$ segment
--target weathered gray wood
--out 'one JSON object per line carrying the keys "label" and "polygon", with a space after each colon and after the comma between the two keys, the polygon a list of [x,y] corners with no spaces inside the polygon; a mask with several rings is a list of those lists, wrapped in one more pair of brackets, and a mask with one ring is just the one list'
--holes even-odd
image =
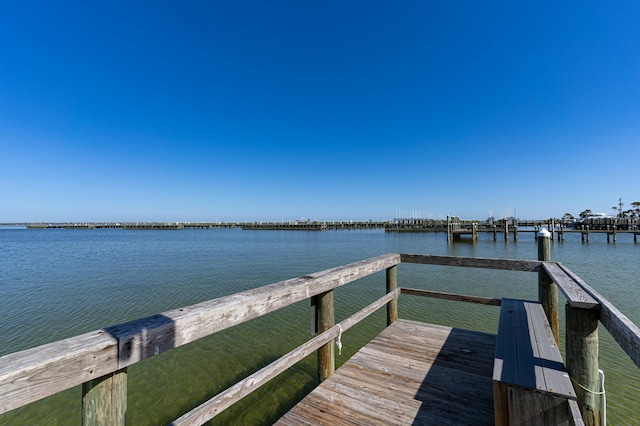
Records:
{"label": "weathered gray wood", "polygon": [[[386,269],[386,289],[387,293],[397,290],[397,265]],[[387,326],[394,322],[398,319],[398,301],[397,297],[388,303],[387,308]]]}
{"label": "weathered gray wood", "polygon": [[475,296],[433,291],[408,288],[401,288],[401,293],[404,294],[425,297],[447,300],[495,306],[500,306],[502,299],[490,298],[479,296]]}
{"label": "weathered gray wood", "polygon": [[562,358],[541,305],[537,303],[505,298],[502,304],[499,323],[498,336],[496,343],[496,369],[494,369],[493,380],[571,399],[576,399],[576,394],[566,373]]}
{"label": "weathered gray wood", "polygon": [[396,254],[388,254],[335,268],[208,301],[112,327],[107,330],[119,339],[119,368],[125,367],[168,350],[191,342],[233,326],[261,316],[310,297],[330,290],[400,263],[400,256]]}
{"label": "weathered gray wood", "polygon": [[576,282],[572,276],[568,275],[564,269],[557,263],[553,262],[545,262],[542,266],[550,278],[550,279],[554,281],[567,300],[568,303],[573,307],[590,309],[599,307],[599,303],[585,290]]}
{"label": "weathered gray wood", "polygon": [[127,403],[127,369],[123,369],[99,378],[83,383],[82,390],[82,422],[83,426],[114,426],[118,425],[123,426],[126,424]]}
{"label": "weathered gray wood", "polygon": [[472,258],[452,256],[420,255],[418,254],[400,254],[401,261],[405,263],[426,264],[448,266],[470,267],[477,268],[505,270],[531,272],[538,272],[541,266],[541,262],[537,261],[499,259],[479,258]]}
{"label": "weathered gray wood", "polygon": [[[317,331],[321,333],[330,329],[335,325],[334,312],[334,294],[332,290],[316,295],[316,305]],[[335,367],[335,350],[333,342],[329,342],[318,349],[317,354],[317,365],[318,377],[320,381],[324,381],[334,373]]]}
{"label": "weathered gray wood", "polygon": [[591,287],[579,277],[572,272],[565,266],[561,264],[560,266],[568,275],[594,298],[600,305],[599,320],[636,365],[640,369],[640,328],[636,325],[610,302]]}
{"label": "weathered gray wood", "polygon": [[184,425],[201,424],[210,420],[230,406],[242,399],[263,385],[324,345],[331,342],[339,336],[340,328],[344,332],[398,296],[400,290],[396,289],[349,317],[330,329],[318,335],[282,357],[242,380],[232,386],[173,422],[173,426]]}
{"label": "weathered gray wood", "polygon": [[571,416],[569,424],[571,426],[584,426],[584,423],[577,401],[570,400],[569,403],[569,407]]}
{"label": "weathered gray wood", "polygon": [[577,383],[576,390],[579,406],[586,425],[591,426],[598,426],[602,425],[601,410],[601,403],[599,373],[599,363],[598,359],[599,353],[598,330],[598,311],[586,309],[576,308],[566,305],[566,337],[567,369],[573,380]]}
{"label": "weathered gray wood", "polygon": [[175,347],[180,346],[318,294],[396,265],[400,262],[400,254],[387,254],[369,259],[201,303],[111,327],[5,356],[0,358],[0,414],[61,391],[116,371]]}
{"label": "weathered gray wood", "polygon": [[48,396],[111,373],[118,369],[118,350],[117,339],[102,330],[93,332],[0,357],[0,414]]}
{"label": "weathered gray wood", "polygon": [[[549,276],[544,268],[541,268],[538,274],[538,284],[539,300],[542,305],[548,321],[551,327],[556,343],[559,343],[559,317],[558,290],[557,286]],[[550,244],[552,237],[544,228],[538,235],[538,260],[545,262],[549,262],[551,257]]]}
{"label": "weathered gray wood", "polygon": [[[277,425],[298,424],[462,424],[493,425],[492,391],[490,378],[495,336],[432,325],[412,322],[400,319],[391,325],[340,368],[276,423]],[[421,346],[418,341],[432,341],[431,345]],[[414,342],[406,346],[404,342]]]}
{"label": "weathered gray wood", "polygon": [[544,388],[538,387],[538,389],[547,393],[570,399],[576,399],[576,393],[565,368],[563,360],[549,324],[546,321],[546,317],[544,311],[540,309],[540,305],[532,303],[525,303],[524,306],[527,314],[528,324],[532,342],[535,341],[533,348],[534,364],[536,369],[543,378]]}
{"label": "weathered gray wood", "polygon": [[495,420],[497,425],[516,424],[568,424],[571,417],[571,411],[567,401],[576,399],[576,393],[567,374],[550,326],[541,304],[537,303],[511,299],[503,299],[501,310],[493,371]]}

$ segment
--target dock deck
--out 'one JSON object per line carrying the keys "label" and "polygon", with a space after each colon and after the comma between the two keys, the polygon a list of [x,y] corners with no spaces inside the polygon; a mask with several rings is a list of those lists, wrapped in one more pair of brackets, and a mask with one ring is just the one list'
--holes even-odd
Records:
{"label": "dock deck", "polygon": [[453,424],[460,425],[494,425],[492,375],[496,336],[490,334],[406,320],[397,320],[337,370],[335,374],[323,382],[275,424],[280,425],[319,424],[345,425],[362,424],[407,425]]}

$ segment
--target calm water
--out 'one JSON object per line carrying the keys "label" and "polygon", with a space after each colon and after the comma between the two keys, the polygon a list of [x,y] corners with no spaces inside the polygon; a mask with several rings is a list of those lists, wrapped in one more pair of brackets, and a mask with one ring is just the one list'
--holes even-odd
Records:
{"label": "calm water", "polygon": [[[537,247],[532,234],[521,233],[518,242],[495,241],[486,233],[475,243],[465,241],[448,246],[444,234],[387,234],[382,231],[271,231],[203,230],[165,231],[0,229],[0,300],[3,306],[0,322],[1,355],[187,305],[390,252],[396,252],[536,260]],[[306,301],[130,367],[128,378],[128,418],[131,425],[164,425],[242,378],[309,339],[309,307]],[[607,244],[605,236],[592,235],[590,244],[581,243],[579,235],[568,235],[565,243],[552,242],[552,258],[565,264],[611,301],[636,324],[640,324],[638,276],[640,248],[630,236],[620,235],[616,244]],[[400,264],[397,278],[402,286],[497,297],[537,298],[536,274]],[[315,356],[308,357],[266,387],[227,410],[214,424],[269,424],[315,386]],[[640,372],[600,326],[601,366],[606,375],[609,424],[637,424],[640,420],[636,409],[640,391]],[[399,307],[402,317],[496,333],[498,312],[496,308],[402,296]],[[0,424],[80,425],[81,391],[77,387],[1,416]],[[339,321],[384,294],[384,272],[373,276],[336,290],[336,316]],[[385,315],[382,310],[343,335],[343,351],[336,362],[342,363],[384,327]]]}

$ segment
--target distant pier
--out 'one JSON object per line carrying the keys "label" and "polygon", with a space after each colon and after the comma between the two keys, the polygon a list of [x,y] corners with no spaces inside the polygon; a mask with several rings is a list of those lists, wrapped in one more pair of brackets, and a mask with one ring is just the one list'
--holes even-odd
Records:
{"label": "distant pier", "polygon": [[616,242],[619,235],[629,234],[633,236],[633,241],[637,243],[640,232],[640,224],[628,222],[617,224],[597,224],[577,226],[573,223],[554,219],[534,220],[501,219],[490,222],[475,220],[465,220],[458,217],[450,217],[446,219],[400,219],[381,221],[313,221],[309,220],[291,221],[215,222],[50,222],[28,223],[1,223],[0,227],[25,227],[29,229],[74,229],[81,230],[104,229],[143,230],[226,229],[259,230],[292,230],[309,231],[383,229],[385,232],[412,233],[437,232],[447,233],[447,242],[468,239],[475,241],[480,233],[492,233],[494,241],[500,239],[517,241],[520,233],[533,233],[533,239],[537,240],[537,234],[542,227],[549,230],[552,240],[564,241],[565,234],[580,233],[582,241],[588,243],[593,234],[605,234],[608,242]]}

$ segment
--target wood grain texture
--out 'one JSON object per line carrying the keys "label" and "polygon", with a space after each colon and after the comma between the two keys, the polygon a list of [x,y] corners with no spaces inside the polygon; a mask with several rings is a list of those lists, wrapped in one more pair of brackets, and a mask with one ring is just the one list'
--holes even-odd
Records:
{"label": "wood grain texture", "polygon": [[565,271],[560,264],[552,262],[546,262],[541,264],[548,275],[557,285],[565,297],[570,306],[580,308],[585,308],[589,309],[594,308],[599,308],[599,302],[592,297],[587,291],[580,286],[574,278]]}
{"label": "wood grain texture", "polygon": [[400,254],[387,254],[300,277],[140,319],[38,347],[0,357],[0,414],[67,389],[127,367],[142,360],[276,310],[396,265],[400,262]]}
{"label": "wood grain texture", "polygon": [[490,298],[479,296],[475,296],[433,291],[408,288],[401,288],[401,293],[403,294],[440,299],[487,305],[496,306],[500,306],[502,299]]}
{"label": "wood grain texture", "polygon": [[576,399],[576,394],[567,373],[560,353],[542,307],[539,303],[510,299],[503,299],[496,346],[496,367],[493,373],[493,380],[516,386],[570,399]]}
{"label": "wood grain texture", "polygon": [[100,377],[118,370],[118,342],[114,337],[103,331],[93,332],[0,357],[0,414],[48,396]]}
{"label": "wood grain texture", "polygon": [[338,419],[344,419],[346,424],[391,425],[428,424],[493,425],[493,405],[491,375],[495,336],[404,320],[397,320],[353,357],[275,424],[333,424]]}
{"label": "wood grain texture", "polygon": [[565,266],[561,264],[560,267],[598,302],[600,307],[599,318],[600,322],[604,325],[612,336],[636,365],[640,369],[640,328],[635,324],[611,303]]}
{"label": "wood grain texture", "polygon": [[418,254],[400,254],[401,261],[407,263],[427,264],[447,266],[470,267],[477,268],[532,272],[537,272],[541,266],[541,261],[516,260],[502,259],[478,258],[474,258],[451,256],[420,255]]}
{"label": "wood grain texture", "polygon": [[340,328],[344,332],[398,296],[400,290],[396,290],[386,295],[324,332],[319,334],[304,344],[232,386],[174,421],[171,426],[198,425],[210,420],[219,414],[225,409],[251,393],[293,365],[324,345],[329,344],[333,345],[333,340],[339,336]]}

